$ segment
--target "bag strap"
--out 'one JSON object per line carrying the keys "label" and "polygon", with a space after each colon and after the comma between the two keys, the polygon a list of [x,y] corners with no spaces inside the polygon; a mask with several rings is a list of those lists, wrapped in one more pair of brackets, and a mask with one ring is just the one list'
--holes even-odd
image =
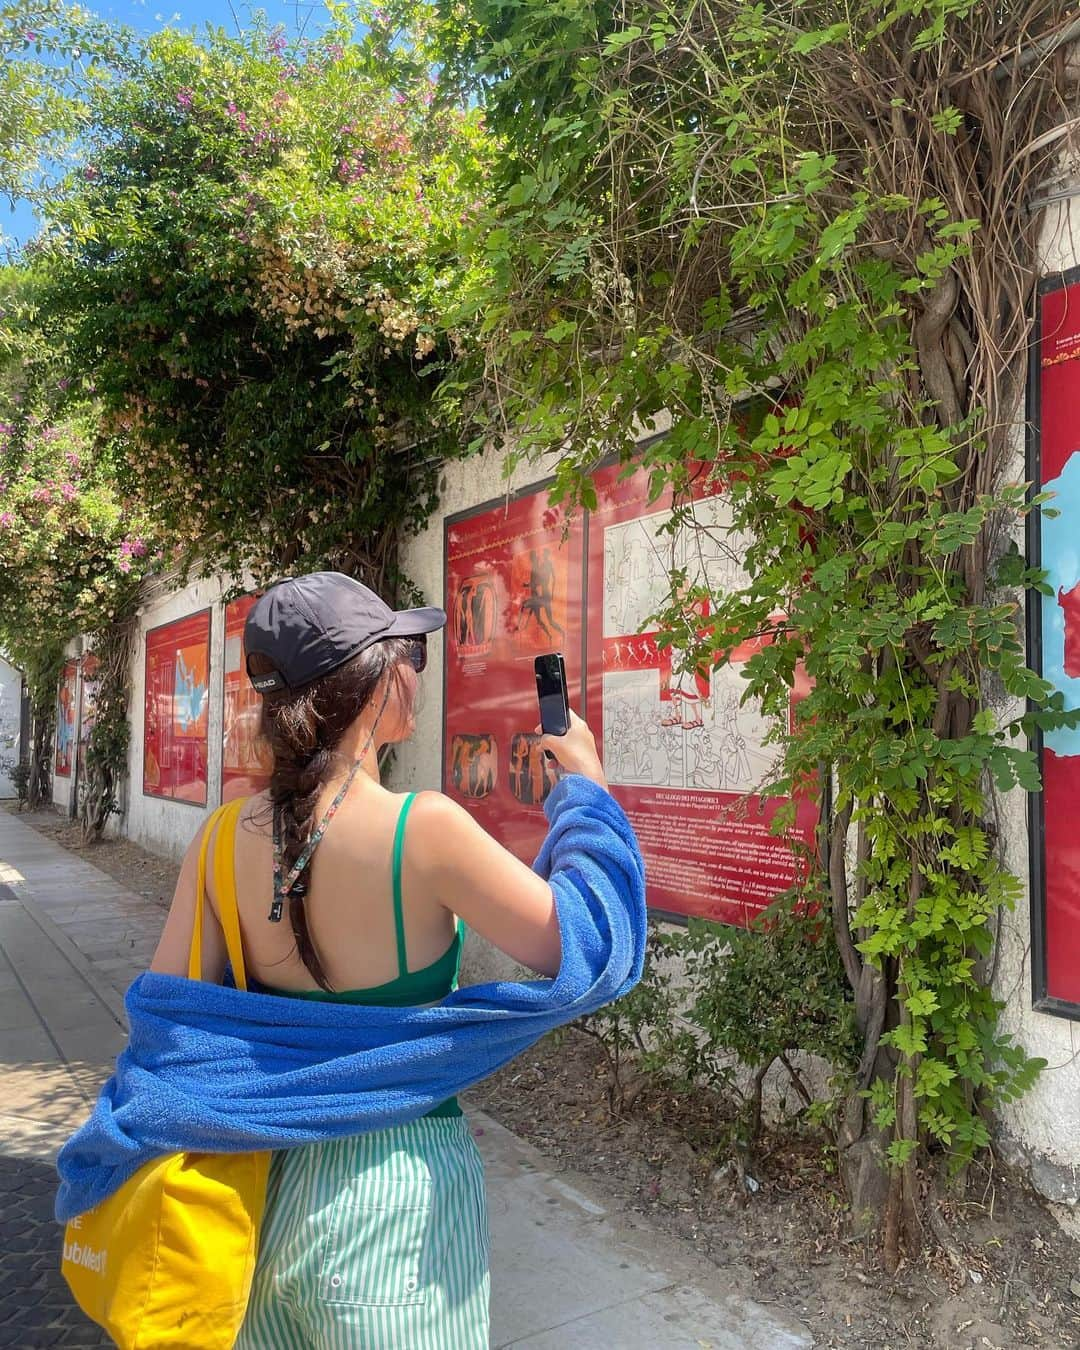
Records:
{"label": "bag strap", "polygon": [[218,808],[210,817],[205,828],[199,854],[197,880],[197,899],[193,932],[189,954],[188,978],[201,979],[202,925],[203,909],[207,899],[205,886],[207,862],[211,841],[215,841],[213,859],[213,873],[220,920],[230,963],[237,988],[246,992],[247,986],[236,897],[234,858],[235,837],[238,819],[246,799],[239,799]]}

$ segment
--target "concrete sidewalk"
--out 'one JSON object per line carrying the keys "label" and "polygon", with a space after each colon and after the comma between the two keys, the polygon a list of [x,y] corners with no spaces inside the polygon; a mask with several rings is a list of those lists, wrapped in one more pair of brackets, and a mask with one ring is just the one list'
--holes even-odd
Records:
{"label": "concrete sidewalk", "polygon": [[[59,1231],[51,1222],[54,1151],[85,1116],[124,1039],[122,990],[149,963],[165,914],[4,811],[0,813],[0,1213],[0,1349],[111,1344],[73,1308],[57,1271]],[[470,1119],[486,1163],[492,1234],[492,1347],[538,1350],[807,1350],[814,1340],[796,1320],[725,1292],[724,1274],[682,1244],[610,1209],[595,1189],[558,1178],[541,1155],[486,1116],[473,1110]]]}

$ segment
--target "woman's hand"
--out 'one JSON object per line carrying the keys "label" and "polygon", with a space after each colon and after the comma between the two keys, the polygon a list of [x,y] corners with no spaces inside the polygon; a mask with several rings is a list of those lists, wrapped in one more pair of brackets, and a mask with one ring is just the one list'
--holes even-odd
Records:
{"label": "woman's hand", "polygon": [[[606,790],[608,786],[596,747],[595,738],[587,723],[571,710],[569,730],[563,735],[542,735],[540,743],[543,749],[551,753],[566,772],[580,774],[591,779]],[[540,733],[543,728],[537,727],[535,732]]]}

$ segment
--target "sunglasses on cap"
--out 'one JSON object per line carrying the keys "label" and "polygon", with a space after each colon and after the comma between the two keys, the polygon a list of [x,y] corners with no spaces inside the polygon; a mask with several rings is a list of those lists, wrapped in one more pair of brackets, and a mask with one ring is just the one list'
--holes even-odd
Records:
{"label": "sunglasses on cap", "polygon": [[426,635],[422,635],[411,638],[408,660],[417,675],[423,672],[427,663],[427,642]]}

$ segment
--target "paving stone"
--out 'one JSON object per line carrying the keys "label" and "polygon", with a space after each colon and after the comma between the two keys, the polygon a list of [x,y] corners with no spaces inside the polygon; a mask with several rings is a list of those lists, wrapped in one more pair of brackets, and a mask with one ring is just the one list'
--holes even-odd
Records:
{"label": "paving stone", "polygon": [[51,1164],[0,1156],[0,1211],[5,1217],[0,1227],[0,1350],[36,1350],[56,1346],[84,1347],[88,1350],[111,1346],[111,1340],[84,1316],[75,1304],[59,1271],[62,1234],[52,1215],[57,1176]]}

